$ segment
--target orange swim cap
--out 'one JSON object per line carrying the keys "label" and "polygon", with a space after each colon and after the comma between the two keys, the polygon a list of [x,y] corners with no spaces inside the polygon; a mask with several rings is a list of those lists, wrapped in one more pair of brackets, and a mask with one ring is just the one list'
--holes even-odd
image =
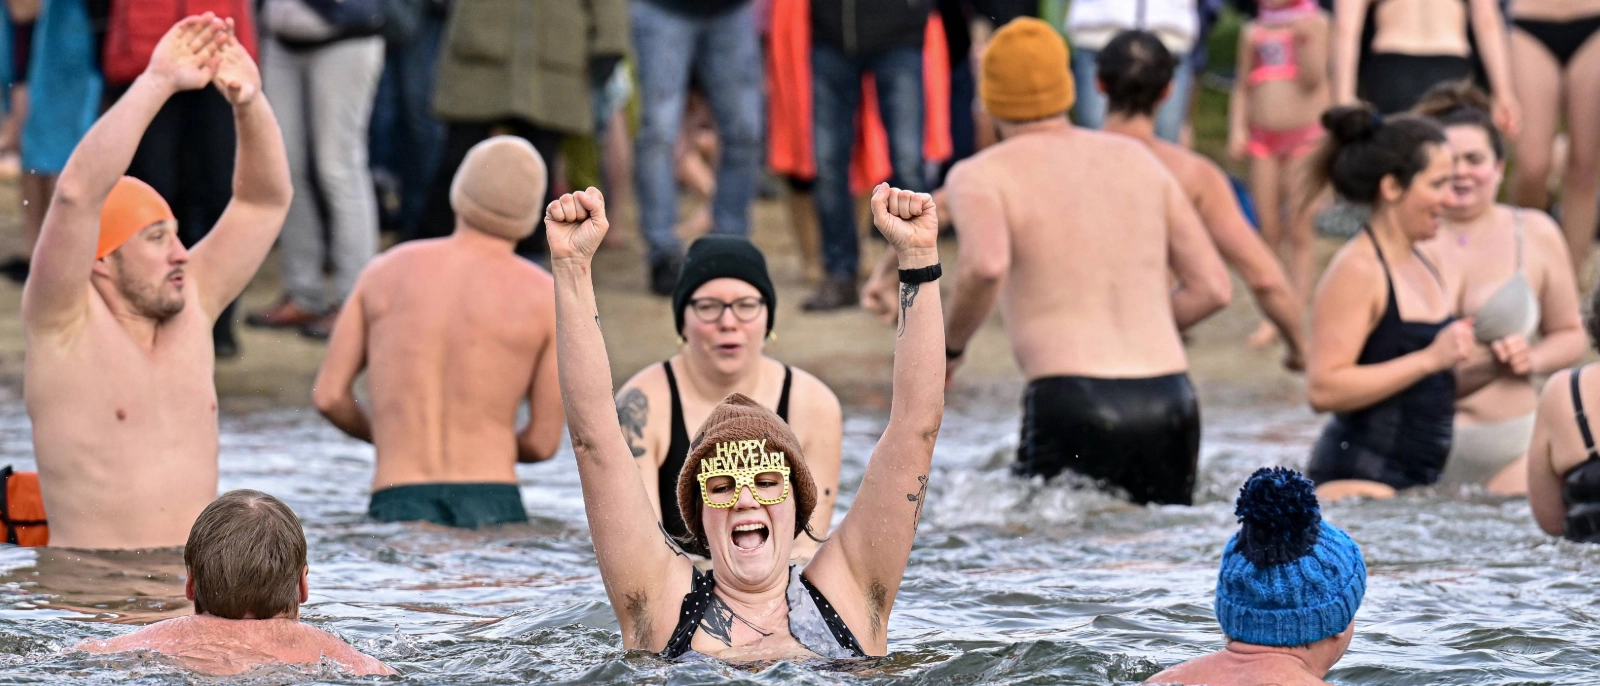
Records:
{"label": "orange swim cap", "polygon": [[168,204],[157,191],[141,180],[128,176],[122,176],[115,185],[106,199],[100,217],[100,230],[96,259],[103,258],[114,252],[132,237],[145,228],[155,223],[168,220],[175,221],[175,217]]}

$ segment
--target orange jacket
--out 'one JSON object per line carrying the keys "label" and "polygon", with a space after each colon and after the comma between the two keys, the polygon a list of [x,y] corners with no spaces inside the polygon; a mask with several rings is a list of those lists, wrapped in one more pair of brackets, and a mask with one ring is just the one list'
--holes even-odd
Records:
{"label": "orange jacket", "polygon": [[[769,165],[775,172],[801,179],[815,179],[812,96],[810,0],[771,0],[771,29],[767,54]],[[928,161],[944,161],[953,154],[950,130],[950,74],[947,43],[942,22],[937,13],[929,15],[924,41],[923,70],[925,109],[923,156]],[[880,117],[873,75],[865,75],[850,175],[850,187],[860,194],[889,179],[892,173],[887,134]]]}

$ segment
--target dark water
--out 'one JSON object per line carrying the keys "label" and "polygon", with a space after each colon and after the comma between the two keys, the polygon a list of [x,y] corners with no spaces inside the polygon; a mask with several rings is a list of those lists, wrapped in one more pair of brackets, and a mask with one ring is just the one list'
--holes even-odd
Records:
{"label": "dark water", "polygon": [[[1017,426],[1015,395],[1004,389],[953,398],[938,448],[924,519],[891,623],[891,656],[860,666],[778,664],[754,670],[708,664],[669,665],[647,655],[624,653],[597,574],[570,450],[546,464],[519,467],[523,497],[535,518],[531,524],[475,533],[363,521],[372,451],[337,434],[309,410],[224,417],[221,489],[250,487],[276,494],[302,515],[310,541],[312,593],[303,616],[397,668],[406,683],[1095,684],[1140,682],[1166,665],[1221,647],[1210,604],[1219,551],[1234,528],[1230,500],[1246,476],[1260,465],[1301,465],[1319,420],[1302,408],[1207,405],[1199,506],[1140,508],[1065,485],[1018,482],[1005,471]],[[1346,684],[1586,684],[1600,682],[1600,605],[1593,587],[1600,565],[1600,548],[1568,544],[1539,535],[1522,500],[1501,501],[1470,493],[1430,494],[1331,507],[1324,513],[1361,543],[1372,574],[1351,652],[1328,678]],[[97,682],[184,683],[205,681],[148,657],[93,657],[65,652],[83,638],[115,636],[158,617],[184,613],[180,559],[155,555],[136,560],[65,560],[0,545],[0,683]],[[886,416],[876,410],[847,415],[841,512],[848,503]],[[31,467],[27,420],[14,398],[0,402],[0,461]],[[245,677],[245,682],[356,682],[329,670],[280,668]]]}

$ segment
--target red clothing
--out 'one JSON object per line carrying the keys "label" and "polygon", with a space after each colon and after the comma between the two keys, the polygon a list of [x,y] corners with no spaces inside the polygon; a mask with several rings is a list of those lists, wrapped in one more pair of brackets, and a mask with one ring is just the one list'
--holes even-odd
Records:
{"label": "red clothing", "polygon": [[235,34],[253,59],[258,57],[257,44],[249,2],[245,0],[112,0],[103,50],[103,66],[105,79],[109,85],[126,85],[132,83],[147,66],[155,47],[170,28],[184,17],[212,12],[219,18],[232,18],[235,23]]}
{"label": "red clothing", "polygon": [[[810,16],[809,0],[771,0],[771,29],[767,55],[769,164],[774,171],[794,178],[809,179],[816,177],[813,129]],[[936,13],[930,15],[925,34],[923,79],[925,107],[923,156],[928,161],[946,161],[953,153],[949,119],[950,97],[950,75],[947,44],[942,21]],[[853,191],[860,194],[889,179],[892,173],[887,134],[879,114],[875,85],[872,75],[865,75],[849,182]]]}

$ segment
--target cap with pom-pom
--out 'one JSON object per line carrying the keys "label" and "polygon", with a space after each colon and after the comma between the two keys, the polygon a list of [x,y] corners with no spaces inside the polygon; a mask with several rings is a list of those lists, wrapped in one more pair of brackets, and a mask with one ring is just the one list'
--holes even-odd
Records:
{"label": "cap with pom-pom", "polygon": [[1230,639],[1256,645],[1285,647],[1306,645],[1336,635],[1349,626],[1363,598],[1366,586],[1366,569],[1359,546],[1342,530],[1323,521],[1312,483],[1299,473],[1285,468],[1258,469],[1242,487],[1235,511],[1241,530],[1226,544],[1216,589],[1215,610],[1219,624]]}

